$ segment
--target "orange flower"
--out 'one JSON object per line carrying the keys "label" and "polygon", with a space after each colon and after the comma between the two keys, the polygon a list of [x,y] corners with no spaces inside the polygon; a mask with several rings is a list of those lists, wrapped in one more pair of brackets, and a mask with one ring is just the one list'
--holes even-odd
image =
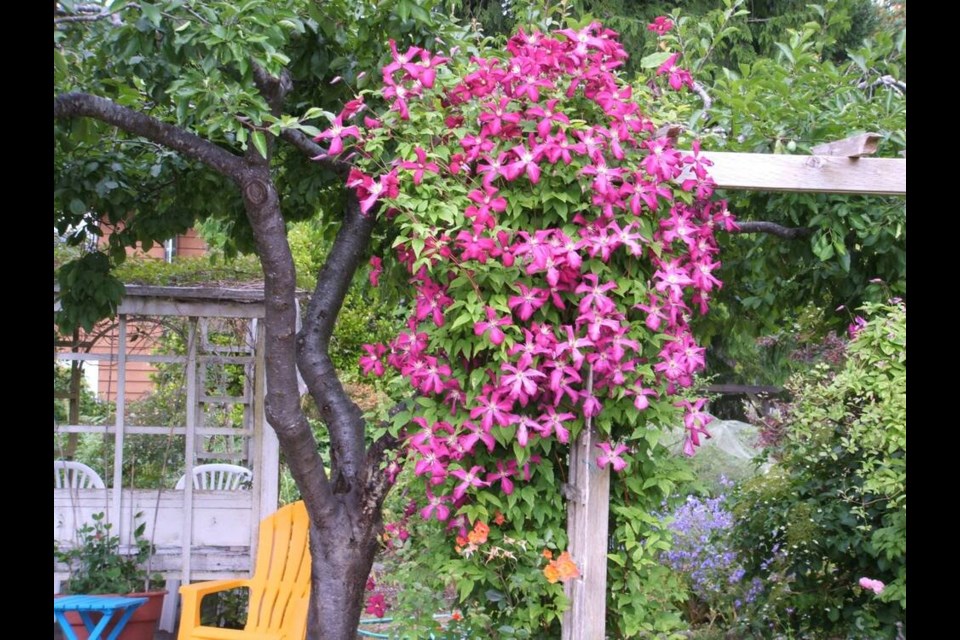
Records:
{"label": "orange flower", "polygon": [[494,524],[501,525],[505,522],[505,517],[499,510],[495,512]]}
{"label": "orange flower", "polygon": [[462,614],[458,611],[454,610],[451,615],[451,619],[455,621],[459,621],[463,618]]}
{"label": "orange flower", "polygon": [[457,536],[455,541],[457,545],[461,546],[465,546],[468,542],[467,539],[461,536]]}
{"label": "orange flower", "polygon": [[471,544],[479,545],[487,541],[487,539],[489,532],[489,526],[479,520],[475,525],[473,529],[468,535],[468,539]]}
{"label": "orange flower", "polygon": [[580,573],[577,566],[569,552],[565,551],[560,554],[560,556],[556,562],[556,564],[560,579],[562,581],[579,577]]}
{"label": "orange flower", "polygon": [[554,557],[553,556],[552,552],[548,549],[544,549],[542,553],[542,556],[547,559],[551,559]]}
{"label": "orange flower", "polygon": [[548,582],[552,584],[557,582],[560,578],[560,574],[553,560],[544,568],[543,572]]}

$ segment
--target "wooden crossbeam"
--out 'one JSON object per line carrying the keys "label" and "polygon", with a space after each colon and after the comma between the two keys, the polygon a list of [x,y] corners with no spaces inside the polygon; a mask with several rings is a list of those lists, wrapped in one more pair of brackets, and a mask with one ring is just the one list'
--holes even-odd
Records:
{"label": "wooden crossbeam", "polygon": [[719,188],[745,190],[878,195],[906,195],[906,160],[886,158],[853,158],[830,156],[820,156],[718,152],[702,152],[702,156],[714,162],[709,171]]}
{"label": "wooden crossbeam", "polygon": [[839,156],[851,158],[867,156],[875,154],[882,136],[876,133],[865,133],[859,135],[853,136],[837,141],[821,144],[813,147],[811,152],[815,155]]}

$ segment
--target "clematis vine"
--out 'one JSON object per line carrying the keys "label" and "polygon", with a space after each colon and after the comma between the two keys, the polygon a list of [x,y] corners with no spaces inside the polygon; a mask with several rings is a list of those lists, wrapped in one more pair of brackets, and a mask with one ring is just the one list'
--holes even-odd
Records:
{"label": "clematis vine", "polygon": [[[673,139],[661,136],[640,97],[650,92],[627,84],[618,72],[627,56],[615,33],[595,23],[548,33],[519,31],[498,57],[474,57],[393,43],[378,95],[387,108],[372,118],[360,97],[321,134],[333,150],[354,142],[356,162],[347,179],[364,214],[388,217],[391,226],[371,263],[370,280],[375,285],[384,269],[408,273],[410,315],[403,330],[385,345],[366,345],[359,365],[366,375],[395,376],[388,383],[410,396],[396,429],[415,474],[425,486],[419,515],[444,522],[467,543],[476,516],[467,508],[481,492],[517,496],[519,487],[554,464],[557,446],[568,445],[590,420],[602,432],[597,465],[621,472],[650,447],[631,445],[666,418],[685,425],[684,452],[691,453],[709,433],[704,403],[686,392],[707,363],[691,329],[691,314],[709,310],[711,296],[723,286],[717,233],[737,228],[726,203],[714,201],[710,166],[695,140],[677,147]],[[652,79],[668,91],[692,87],[693,78],[672,52]],[[547,567],[546,578],[560,580],[577,574],[569,555]],[[663,16],[647,27],[661,37],[674,26]],[[369,149],[396,149],[397,158],[382,162]]]}

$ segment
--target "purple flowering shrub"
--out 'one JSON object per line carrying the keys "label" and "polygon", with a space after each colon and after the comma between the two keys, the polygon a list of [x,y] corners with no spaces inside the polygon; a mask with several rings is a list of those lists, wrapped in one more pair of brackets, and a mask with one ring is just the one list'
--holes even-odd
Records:
{"label": "purple flowering shrub", "polygon": [[[671,548],[661,554],[661,562],[686,578],[692,595],[687,604],[688,621],[693,625],[705,623],[711,625],[721,620],[728,626],[744,614],[765,593],[764,583],[759,578],[745,579],[746,574],[732,540],[735,522],[733,514],[726,506],[727,495],[721,494],[715,497],[688,496],[686,501],[665,517],[667,528],[673,535]],[[733,485],[727,481],[722,481],[726,489]]]}

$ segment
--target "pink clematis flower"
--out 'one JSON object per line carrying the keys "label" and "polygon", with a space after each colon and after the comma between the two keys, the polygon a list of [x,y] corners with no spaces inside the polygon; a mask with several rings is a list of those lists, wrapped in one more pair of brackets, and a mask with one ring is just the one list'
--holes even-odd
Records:
{"label": "pink clematis flower", "polygon": [[539,419],[541,426],[540,435],[545,438],[549,437],[551,430],[555,433],[559,443],[566,444],[569,440],[570,431],[566,427],[564,423],[576,419],[575,415],[571,413],[557,413],[554,408],[548,406]]}
{"label": "pink clematis flower", "polygon": [[633,388],[626,391],[627,395],[634,395],[634,405],[637,410],[640,411],[646,410],[649,406],[649,401],[647,396],[657,396],[656,392],[652,389],[644,389],[639,378],[634,384]]}
{"label": "pink clematis flower", "polygon": [[544,373],[532,367],[532,357],[528,354],[523,354],[519,360],[516,366],[506,362],[501,365],[501,370],[507,374],[501,377],[502,390],[505,396],[512,401],[518,400],[522,406],[526,406],[530,398],[536,394],[538,390],[537,378],[546,378]]}
{"label": "pink clematis flower", "polygon": [[317,142],[328,138],[330,141],[328,152],[329,156],[335,156],[341,153],[344,148],[343,138],[348,136],[360,139],[360,132],[357,126],[353,126],[343,127],[342,115],[338,115],[333,121],[330,128],[322,132],[313,139]]}
{"label": "pink clematis flower", "polygon": [[675,90],[679,90],[684,86],[693,87],[693,80],[689,71],[676,66],[676,62],[679,57],[680,53],[674,53],[657,69],[656,75],[660,75],[667,74],[670,87]]}
{"label": "pink clematis flower", "polygon": [[437,164],[433,162],[427,162],[426,157],[426,153],[423,148],[418,146],[414,150],[416,157],[416,161],[404,161],[400,163],[402,168],[414,171],[413,178],[414,185],[420,185],[425,171],[429,171],[433,173],[439,173],[439,168]]}
{"label": "pink clematis flower", "polygon": [[369,280],[372,286],[377,287],[379,286],[379,277],[383,271],[382,264],[382,258],[375,256],[370,258],[369,262],[371,269],[369,276]]}
{"label": "pink clematis flower", "polygon": [[510,325],[511,321],[509,316],[498,318],[495,310],[490,307],[486,307],[486,313],[487,321],[474,323],[474,334],[478,336],[490,330],[489,340],[495,345],[498,346],[504,342],[505,335],[500,327]]}
{"label": "pink clematis flower", "polygon": [[558,99],[547,100],[545,108],[538,105],[534,105],[527,110],[527,115],[540,118],[540,120],[537,125],[537,131],[540,138],[546,140],[549,135],[553,123],[560,123],[569,124],[569,120],[566,115],[557,111],[556,106],[559,101]]}
{"label": "pink clematis flower", "polygon": [[517,474],[517,465],[516,460],[511,460],[505,464],[503,461],[496,461],[497,471],[493,473],[488,473],[486,479],[488,482],[493,483],[499,480],[501,484],[501,489],[505,495],[511,495],[514,489],[514,484],[510,478]]}
{"label": "pink clematis flower", "polygon": [[364,375],[370,375],[371,371],[377,377],[384,375],[384,367],[382,358],[386,352],[386,347],[381,344],[372,345],[370,344],[364,344],[363,349],[367,352],[367,356],[361,356],[359,362]]}
{"label": "pink clematis flower", "polygon": [[485,431],[489,431],[495,423],[500,426],[504,426],[510,423],[513,416],[510,412],[514,402],[503,399],[499,393],[488,393],[485,386],[484,394],[477,397],[475,401],[477,405],[470,410],[470,417],[472,420],[481,419],[481,426]]}
{"label": "pink clematis flower", "polygon": [[388,608],[386,603],[384,593],[372,594],[368,599],[364,612],[375,616],[381,618],[384,616]]}
{"label": "pink clematis flower", "polygon": [[461,469],[457,469],[450,474],[462,481],[453,489],[453,496],[454,500],[458,500],[463,497],[467,490],[471,487],[483,487],[490,486],[490,482],[480,479],[484,472],[484,468],[479,465],[475,465],[468,471]]}
{"label": "pink clematis flower", "polygon": [[517,296],[511,296],[508,301],[508,305],[510,309],[516,311],[521,321],[528,321],[535,311],[539,309],[546,303],[549,293],[548,291],[534,287],[530,288],[521,283],[518,283],[521,295]]}
{"label": "pink clematis flower", "polygon": [[530,181],[535,184],[539,182],[541,171],[538,165],[539,160],[544,150],[543,145],[532,146],[532,150],[528,148],[522,144],[510,150],[518,159],[502,167],[501,172],[508,181],[512,181],[518,178],[521,174],[525,172]]}
{"label": "pink clematis flower", "polygon": [[433,494],[428,486],[426,493],[427,493],[428,504],[420,512],[421,517],[425,520],[429,520],[435,514],[438,521],[446,521],[450,515],[450,507],[446,504],[451,501],[450,497],[442,495],[438,496],[433,495]]}
{"label": "pink clematis flower", "polygon": [[596,417],[602,411],[602,405],[596,396],[588,393],[585,390],[580,393],[584,400],[582,406],[584,415],[588,417]]}
{"label": "pink clematis flower", "polygon": [[853,323],[848,326],[848,334],[851,339],[855,339],[860,332],[867,326],[867,322],[864,318],[860,316],[856,316]]}
{"label": "pink clematis flower", "polygon": [[467,433],[460,436],[460,444],[466,452],[472,454],[475,446],[478,441],[483,442],[487,448],[488,452],[492,452],[495,446],[495,442],[488,428],[479,427],[470,421],[464,421],[463,426],[467,429]]}
{"label": "pink clematis flower", "polygon": [[371,178],[354,169],[348,177],[347,186],[354,188],[360,201],[360,207],[361,213],[366,214],[374,205],[380,197],[395,198],[399,193],[399,185],[395,169],[381,176],[376,182]]}
{"label": "pink clematis flower", "polygon": [[484,183],[483,190],[475,189],[468,194],[468,198],[476,204],[467,207],[465,211],[465,216],[473,220],[475,225],[484,226],[492,230],[497,222],[491,212],[502,212],[506,210],[507,204],[505,197],[495,197],[498,190],[490,185]]}
{"label": "pink clematis flower", "polygon": [[673,21],[664,16],[659,16],[651,23],[647,27],[648,30],[655,33],[660,37],[669,31],[674,27]]}
{"label": "pink clematis flower", "polygon": [[614,471],[619,472],[626,468],[627,462],[620,455],[629,451],[626,445],[619,443],[613,446],[608,442],[596,444],[597,448],[601,449],[603,453],[597,457],[597,464],[601,469],[610,464]]}
{"label": "pink clematis flower", "polygon": [[396,43],[392,38],[388,41],[391,50],[393,61],[382,69],[382,72],[385,77],[390,76],[394,73],[407,65],[411,64],[415,57],[423,51],[421,48],[414,46],[409,47],[405,53],[399,54]]}

